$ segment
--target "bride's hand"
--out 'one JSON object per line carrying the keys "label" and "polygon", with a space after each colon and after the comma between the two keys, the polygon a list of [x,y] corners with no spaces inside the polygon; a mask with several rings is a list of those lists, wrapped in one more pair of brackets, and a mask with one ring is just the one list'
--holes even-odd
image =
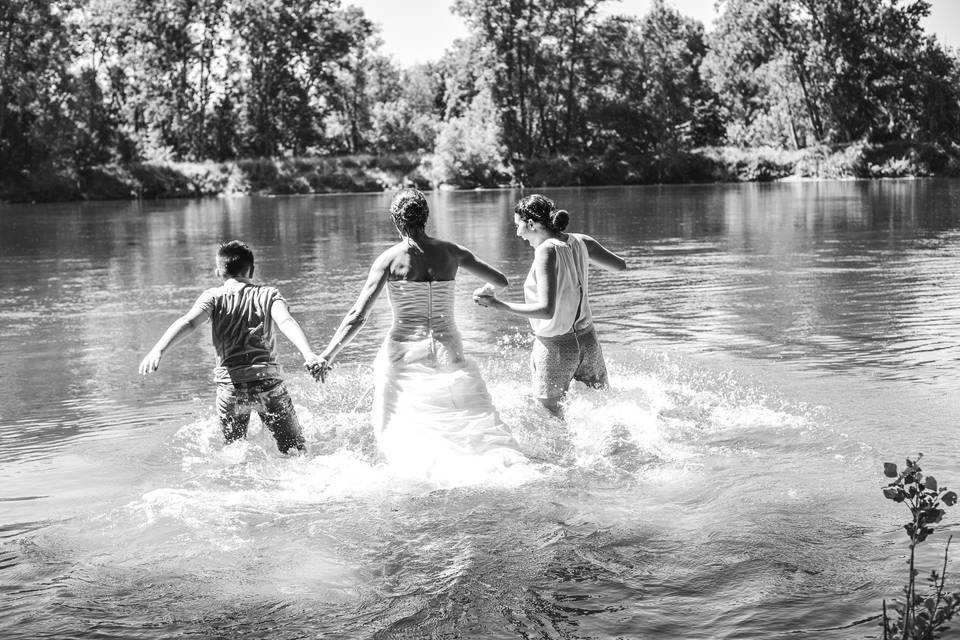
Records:
{"label": "bride's hand", "polygon": [[482,287],[474,292],[473,297],[476,304],[485,307],[493,307],[498,301],[492,288]]}
{"label": "bride's hand", "polygon": [[317,382],[325,382],[326,375],[329,373],[332,368],[332,364],[325,359],[317,357],[305,363],[304,367],[314,378]]}

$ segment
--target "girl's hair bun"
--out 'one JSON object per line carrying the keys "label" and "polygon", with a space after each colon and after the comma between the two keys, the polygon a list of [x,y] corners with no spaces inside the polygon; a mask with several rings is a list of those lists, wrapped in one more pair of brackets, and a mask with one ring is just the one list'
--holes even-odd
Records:
{"label": "girl's hair bun", "polygon": [[569,214],[566,210],[560,209],[551,212],[550,216],[551,226],[558,231],[564,231],[568,225],[570,218]]}

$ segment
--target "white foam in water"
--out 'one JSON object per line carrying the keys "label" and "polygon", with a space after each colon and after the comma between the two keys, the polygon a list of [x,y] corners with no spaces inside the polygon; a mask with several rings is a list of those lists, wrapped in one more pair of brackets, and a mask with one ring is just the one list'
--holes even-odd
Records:
{"label": "white foam in water", "polygon": [[565,422],[552,417],[527,395],[518,392],[519,381],[486,374],[495,403],[532,463],[497,455],[473,456],[439,461],[414,445],[401,464],[387,464],[378,456],[369,421],[369,405],[362,388],[370,382],[361,370],[326,388],[305,405],[301,389],[293,387],[308,449],[306,456],[280,455],[271,435],[255,416],[251,419],[248,438],[225,446],[214,415],[185,424],[176,434],[175,444],[181,451],[183,477],[172,486],[151,491],[132,507],[142,511],[148,523],[163,519],[176,520],[189,529],[216,529],[221,545],[237,544],[244,512],[272,513],[309,508],[333,501],[375,498],[385,495],[422,495],[436,489],[471,486],[516,486],[581,469],[615,478],[629,477],[657,482],[678,482],[684,472],[695,471],[702,456],[744,454],[744,450],[724,452],[724,441],[741,432],[794,428],[805,423],[802,416],[764,406],[762,396],[748,393],[723,378],[709,378],[674,364],[645,372],[640,366],[611,365],[611,388],[596,391],[575,383],[566,402]]}
{"label": "white foam in water", "polygon": [[242,511],[257,506],[247,491],[219,492],[203,489],[184,489],[162,488],[147,493],[138,501],[128,506],[134,511],[142,514],[145,526],[154,527],[169,523],[201,534],[207,542],[222,552],[242,548],[248,544],[247,530],[239,516]]}
{"label": "white foam in water", "polygon": [[760,429],[802,428],[808,425],[804,417],[761,406],[719,406],[712,409],[710,422],[714,430],[726,432],[745,431]]}
{"label": "white foam in water", "polygon": [[[223,444],[216,418],[202,419],[186,425],[177,432],[176,439],[183,452],[182,468],[189,477],[211,489],[250,490],[269,496],[265,500],[273,504],[307,503],[395,491],[421,492],[425,490],[482,484],[514,486],[541,477],[540,471],[517,456],[504,456],[495,450],[480,456],[462,456],[449,460],[432,459],[427,451],[411,449],[407,464],[387,464],[376,455],[368,422],[370,417],[362,412],[324,413],[296,406],[309,451],[305,456],[284,455],[277,451],[273,438],[256,417],[251,418],[247,438],[228,445]],[[257,501],[259,496],[255,494],[246,499]],[[429,468],[420,467],[429,458]]]}
{"label": "white foam in water", "polygon": [[606,466],[622,471],[637,472],[668,464],[674,467],[695,456],[686,443],[676,440],[662,414],[675,406],[663,384],[652,376],[611,367],[611,387],[601,391],[593,391],[580,386],[573,388],[566,406],[566,418],[573,440],[577,464],[586,467]]}

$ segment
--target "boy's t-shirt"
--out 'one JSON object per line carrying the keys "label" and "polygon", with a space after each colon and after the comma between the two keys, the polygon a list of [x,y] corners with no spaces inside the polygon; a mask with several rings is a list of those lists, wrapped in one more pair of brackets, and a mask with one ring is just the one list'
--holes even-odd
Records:
{"label": "boy's t-shirt", "polygon": [[220,286],[208,289],[201,294],[195,304],[209,313],[212,326],[212,339],[217,358],[214,374],[215,382],[236,384],[282,377],[282,370],[278,361],[271,308],[274,301],[286,301],[276,288],[235,281],[229,281]]}

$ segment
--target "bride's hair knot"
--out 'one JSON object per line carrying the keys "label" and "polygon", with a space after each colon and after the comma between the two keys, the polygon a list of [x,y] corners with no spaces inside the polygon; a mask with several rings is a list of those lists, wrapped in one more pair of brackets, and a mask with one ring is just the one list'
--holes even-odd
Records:
{"label": "bride's hair knot", "polygon": [[396,193],[390,205],[390,212],[394,222],[398,229],[406,233],[410,231],[419,231],[424,229],[429,215],[429,208],[424,194],[416,189],[403,189]]}

